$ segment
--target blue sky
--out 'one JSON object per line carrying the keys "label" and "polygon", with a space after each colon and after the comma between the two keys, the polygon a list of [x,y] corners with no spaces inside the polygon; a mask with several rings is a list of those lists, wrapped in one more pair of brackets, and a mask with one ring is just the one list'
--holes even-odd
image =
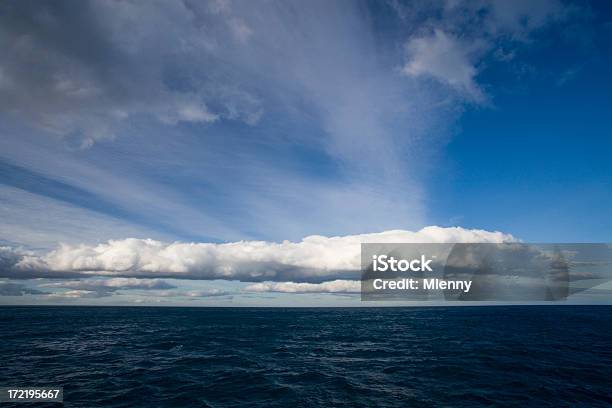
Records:
{"label": "blue sky", "polygon": [[[528,242],[612,242],[612,180],[609,159],[612,148],[610,80],[612,11],[607,2],[569,1],[447,1],[256,2],[232,1],[3,3],[0,8],[0,149],[0,241],[10,259],[23,259],[24,253],[43,258],[46,272],[29,276],[44,281],[22,280],[5,266],[6,302],[63,302],[72,288],[76,302],[130,302],[140,300],[134,291],[140,290],[158,301],[182,302],[189,290],[201,304],[266,304],[270,302],[315,304],[354,301],[348,294],[241,293],[252,281],[217,259],[214,267],[204,261],[202,270],[232,269],[226,280],[198,271],[199,279],[171,279],[173,289],[156,282],[119,281],[120,289],[91,291],[91,285],[63,284],[47,275],[62,269],[63,279],[168,279],[168,270],[155,269],[159,277],[134,260],[149,257],[152,247],[126,241],[129,237],[163,243],[301,242],[306,236],[345,237],[396,230],[417,231],[426,226],[464,227],[467,240],[471,230],[499,231]],[[62,244],[88,251],[83,260],[70,252],[70,264],[51,256]],[[99,260],[107,249],[117,250],[119,262],[134,261],[122,269]],[[83,263],[99,261],[108,269],[83,277],[76,272]],[[112,239],[123,243],[121,248],[97,247]],[[58,296],[25,293],[23,286]],[[434,238],[456,237],[449,229]]]}
{"label": "blue sky", "polygon": [[[609,161],[612,144],[612,128],[608,119],[612,114],[612,105],[608,103],[611,87],[608,71],[610,64],[610,35],[601,30],[610,30],[594,23],[587,30],[602,34],[582,47],[572,47],[558,42],[558,32],[549,33],[548,45],[525,51],[532,68],[526,78],[507,77],[505,66],[493,67],[482,72],[482,80],[491,82],[495,106],[491,109],[474,109],[466,112],[459,120],[457,133],[447,147],[444,156],[448,160],[443,166],[448,177],[437,192],[447,199],[440,205],[442,214],[460,217],[463,226],[485,225],[489,228],[507,231],[533,241],[552,241],[609,242],[612,218],[608,215],[612,202],[611,175]],[[609,16],[609,10],[597,8],[595,16]]]}

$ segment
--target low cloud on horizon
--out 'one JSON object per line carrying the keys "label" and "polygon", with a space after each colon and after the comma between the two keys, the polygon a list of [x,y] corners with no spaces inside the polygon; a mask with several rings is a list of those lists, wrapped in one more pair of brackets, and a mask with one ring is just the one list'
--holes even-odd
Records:
{"label": "low cloud on horizon", "polygon": [[[515,240],[512,235],[481,230],[470,230],[458,227],[446,228],[432,226],[416,231],[396,230],[377,233],[333,237],[309,236],[298,242],[284,241],[280,243],[261,241],[241,241],[230,243],[166,243],[149,239],[135,239],[113,240],[97,245],[60,245],[57,249],[41,255],[24,252],[8,247],[0,247],[0,277],[15,279],[54,278],[81,278],[98,276],[147,279],[164,278],[207,280],[236,280],[248,282],[270,281],[319,283],[330,280],[358,278],[360,266],[360,243],[444,243],[467,242],[507,242]],[[106,286],[107,290],[136,283],[129,281],[119,281]],[[160,284],[154,281],[146,281],[138,286]]]}

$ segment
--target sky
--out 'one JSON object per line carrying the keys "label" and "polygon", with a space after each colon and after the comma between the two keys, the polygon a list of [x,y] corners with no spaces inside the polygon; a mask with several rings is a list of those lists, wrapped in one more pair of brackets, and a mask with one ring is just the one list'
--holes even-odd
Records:
{"label": "sky", "polygon": [[0,3],[0,194],[0,304],[58,304],[238,306],[359,306],[359,243],[368,242],[612,242],[612,105],[611,100],[612,8],[608,2],[547,0],[333,1],[8,1]]}

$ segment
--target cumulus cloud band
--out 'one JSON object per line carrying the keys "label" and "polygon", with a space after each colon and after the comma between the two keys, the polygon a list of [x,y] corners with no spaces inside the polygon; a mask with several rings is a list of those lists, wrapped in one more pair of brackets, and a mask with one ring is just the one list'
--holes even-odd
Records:
{"label": "cumulus cloud band", "polygon": [[512,236],[504,233],[455,228],[427,227],[417,231],[394,230],[377,233],[333,237],[309,236],[298,242],[285,241],[280,243],[261,241],[243,241],[219,244],[211,243],[165,243],[149,239],[135,239],[113,240],[97,245],[62,245],[55,250],[43,255],[25,254],[6,247],[0,250],[0,272],[2,277],[17,278],[107,276],[130,278],[156,278],[199,279],[206,280],[219,279],[258,282],[264,281],[317,283],[340,279],[358,279],[360,267],[360,243],[443,243],[466,242],[506,242],[514,240]]}

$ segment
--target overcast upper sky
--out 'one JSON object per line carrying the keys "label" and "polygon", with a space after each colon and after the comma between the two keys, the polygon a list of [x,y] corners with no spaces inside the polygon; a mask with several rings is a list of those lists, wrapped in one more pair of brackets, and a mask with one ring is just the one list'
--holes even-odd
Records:
{"label": "overcast upper sky", "polygon": [[0,303],[259,305],[358,305],[359,242],[497,242],[513,240],[555,242],[612,242],[612,80],[609,75],[612,52],[612,7],[606,2],[545,0],[405,1],[161,1],[2,1],[0,7]]}

